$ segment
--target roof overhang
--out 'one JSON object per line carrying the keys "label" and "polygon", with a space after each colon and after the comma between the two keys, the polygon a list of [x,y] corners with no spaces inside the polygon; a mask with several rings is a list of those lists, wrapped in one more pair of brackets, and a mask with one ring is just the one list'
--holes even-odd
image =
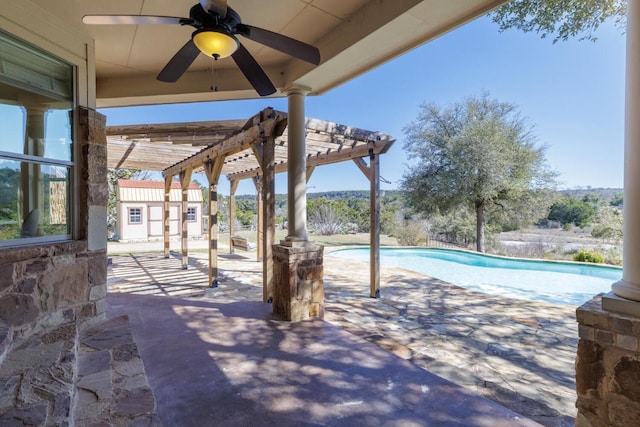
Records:
{"label": "roof overhang", "polygon": [[[245,1],[238,0],[228,2],[240,15],[245,23],[271,30],[317,46],[321,54],[321,64],[315,66],[245,39],[240,40],[262,66],[277,88],[276,96],[283,96],[289,87],[299,85],[309,88],[311,95],[321,94],[399,55],[486,13],[508,0],[291,0]],[[189,9],[197,0],[150,1],[138,0],[33,0],[34,4],[87,33],[95,40],[95,52],[97,107],[105,107],[256,98],[256,94],[230,58],[217,61],[201,55],[175,84],[159,82],[154,77],[189,38],[193,29],[187,26],[167,25],[84,25],[81,17],[86,14],[146,14],[176,16],[188,16]],[[218,86],[218,91],[211,90],[211,86]]]}

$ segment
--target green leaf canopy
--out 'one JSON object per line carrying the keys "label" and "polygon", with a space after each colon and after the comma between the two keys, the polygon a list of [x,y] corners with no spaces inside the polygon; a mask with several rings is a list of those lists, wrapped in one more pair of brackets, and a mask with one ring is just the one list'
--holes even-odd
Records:
{"label": "green leaf canopy", "polygon": [[478,249],[483,251],[484,213],[487,207],[533,199],[530,195],[554,187],[556,174],[548,169],[544,154],[544,148],[536,147],[530,126],[520,116],[515,105],[491,99],[486,93],[479,97],[472,97],[444,109],[432,104],[422,105],[418,119],[405,128],[405,147],[411,162],[400,186],[406,191],[408,204],[417,212],[424,214],[447,213],[462,207],[475,210],[478,224]]}

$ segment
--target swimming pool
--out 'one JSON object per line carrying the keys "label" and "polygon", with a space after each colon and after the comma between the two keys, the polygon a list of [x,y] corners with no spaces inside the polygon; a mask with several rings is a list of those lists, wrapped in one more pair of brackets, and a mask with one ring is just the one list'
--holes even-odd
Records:
{"label": "swimming pool", "polygon": [[[531,300],[580,306],[598,293],[610,291],[612,284],[622,278],[622,268],[586,264],[514,259],[484,255],[463,251],[420,248],[382,248],[380,252],[381,266],[395,266],[418,272],[469,289],[486,293]],[[332,254],[349,259],[369,261],[369,248],[358,248],[356,249],[343,249],[332,252]]]}

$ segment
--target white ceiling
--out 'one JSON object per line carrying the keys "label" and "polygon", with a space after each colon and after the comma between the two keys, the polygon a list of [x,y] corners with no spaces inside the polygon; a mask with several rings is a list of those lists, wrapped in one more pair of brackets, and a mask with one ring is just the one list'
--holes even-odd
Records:
{"label": "white ceiling", "polygon": [[[507,0],[234,0],[228,4],[239,13],[244,23],[274,31],[316,46],[320,49],[322,61],[317,67],[240,37],[241,41],[263,67],[279,91],[273,96],[282,96],[287,88],[295,84],[309,87],[312,95],[322,93],[454,28],[494,8]],[[190,7],[198,0],[32,0],[35,4],[75,26],[84,26],[95,40],[98,107],[212,100],[255,98],[256,94],[230,57],[215,62],[215,80],[219,92],[211,92],[214,61],[202,54],[176,83],[160,83],[154,78],[169,60],[190,38],[192,28],[173,25],[83,25],[81,19],[84,14],[143,14],[188,17]]]}

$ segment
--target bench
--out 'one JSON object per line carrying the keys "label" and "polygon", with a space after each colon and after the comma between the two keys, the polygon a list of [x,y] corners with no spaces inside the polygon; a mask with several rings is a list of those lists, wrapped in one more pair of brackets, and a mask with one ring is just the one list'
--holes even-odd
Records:
{"label": "bench", "polygon": [[243,250],[248,251],[252,249],[256,248],[257,244],[249,242],[246,238],[235,236],[231,238],[231,244],[232,248],[242,249]]}

